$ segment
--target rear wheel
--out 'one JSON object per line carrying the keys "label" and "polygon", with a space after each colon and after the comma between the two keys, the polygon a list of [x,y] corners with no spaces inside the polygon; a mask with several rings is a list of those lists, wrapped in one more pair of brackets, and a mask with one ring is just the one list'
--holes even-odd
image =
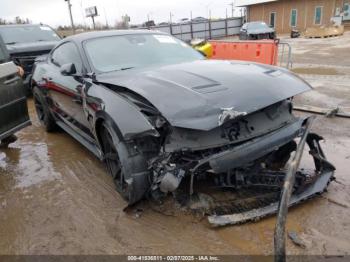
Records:
{"label": "rear wheel", "polygon": [[45,128],[47,132],[51,132],[55,131],[57,127],[54,119],[49,110],[49,108],[47,102],[46,102],[44,97],[40,90],[36,87],[34,87],[33,90],[33,98],[37,115],[38,118],[40,122]]}

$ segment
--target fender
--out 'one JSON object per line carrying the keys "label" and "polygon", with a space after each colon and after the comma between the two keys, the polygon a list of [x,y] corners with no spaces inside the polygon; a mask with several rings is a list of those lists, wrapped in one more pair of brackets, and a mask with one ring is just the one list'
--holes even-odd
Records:
{"label": "fender", "polygon": [[96,126],[100,119],[111,122],[110,123],[115,129],[120,140],[131,140],[135,137],[150,135],[155,136],[159,136],[158,132],[143,114],[136,105],[133,104],[117,93],[101,85],[97,85],[89,83],[85,90],[85,94],[83,97],[85,110],[89,111],[94,110],[90,113],[94,118],[95,127],[94,128],[94,132],[96,135]]}

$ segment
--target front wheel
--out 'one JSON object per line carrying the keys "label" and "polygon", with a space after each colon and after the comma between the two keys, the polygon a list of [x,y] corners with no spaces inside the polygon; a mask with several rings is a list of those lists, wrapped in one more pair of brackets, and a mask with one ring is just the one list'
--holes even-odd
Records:
{"label": "front wheel", "polygon": [[109,173],[112,177],[117,191],[127,201],[129,205],[133,204],[142,199],[145,195],[149,188],[149,183],[147,165],[143,156],[135,153],[131,154],[127,144],[124,142],[120,141],[114,130],[107,124],[104,122],[100,131],[102,144],[106,166]]}

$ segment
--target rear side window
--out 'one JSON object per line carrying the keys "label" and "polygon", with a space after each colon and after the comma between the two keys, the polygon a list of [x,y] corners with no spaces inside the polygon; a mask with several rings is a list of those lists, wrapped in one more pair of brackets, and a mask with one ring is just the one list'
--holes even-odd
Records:
{"label": "rear side window", "polygon": [[8,59],[9,58],[7,53],[5,52],[6,48],[2,40],[1,35],[0,38],[0,63],[3,63],[7,61]]}
{"label": "rear side window", "polygon": [[82,71],[82,61],[77,48],[73,43],[69,42],[63,44],[54,50],[51,57],[51,62],[60,67],[60,66],[71,63],[74,63],[75,66],[77,71],[80,72]]}

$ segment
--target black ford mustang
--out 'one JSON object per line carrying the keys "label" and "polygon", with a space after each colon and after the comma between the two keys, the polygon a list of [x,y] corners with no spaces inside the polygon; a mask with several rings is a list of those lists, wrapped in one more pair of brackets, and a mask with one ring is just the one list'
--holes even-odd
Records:
{"label": "black ford mustang", "polygon": [[[131,205],[147,195],[159,198],[169,192],[186,189],[192,196],[197,190],[197,184],[206,179],[217,188],[238,188],[252,187],[279,188],[284,177],[288,160],[297,146],[297,138],[308,133],[308,119],[296,117],[292,114],[292,97],[311,89],[308,84],[295,75],[281,68],[253,63],[209,60],[183,42],[166,34],[149,31],[107,31],[81,34],[64,39],[45,57],[38,58],[33,75],[32,84],[35,104],[38,116],[47,131],[53,131],[58,125],[104,161],[115,182],[117,190]],[[315,161],[315,170],[309,173],[297,171],[294,193],[290,205],[324,190],[333,175],[333,166],[327,162],[319,144],[322,138],[315,134],[309,133],[306,138]],[[220,224],[234,223],[229,218]]]}

